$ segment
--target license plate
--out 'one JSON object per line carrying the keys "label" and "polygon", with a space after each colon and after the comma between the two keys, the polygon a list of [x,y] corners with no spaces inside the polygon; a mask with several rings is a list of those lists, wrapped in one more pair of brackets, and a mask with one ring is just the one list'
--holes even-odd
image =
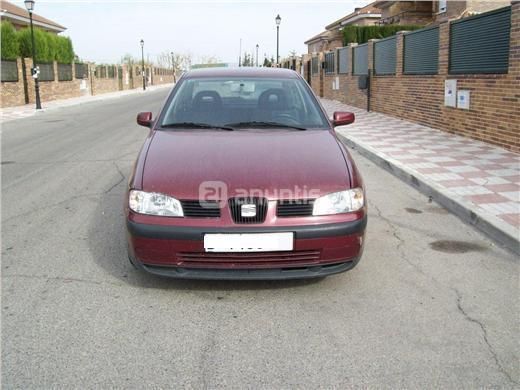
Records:
{"label": "license plate", "polygon": [[289,251],[293,250],[293,239],[294,234],[291,232],[285,232],[281,233],[264,233],[252,234],[248,233],[240,234],[208,234],[204,235],[204,247],[206,252],[260,252],[283,251]]}

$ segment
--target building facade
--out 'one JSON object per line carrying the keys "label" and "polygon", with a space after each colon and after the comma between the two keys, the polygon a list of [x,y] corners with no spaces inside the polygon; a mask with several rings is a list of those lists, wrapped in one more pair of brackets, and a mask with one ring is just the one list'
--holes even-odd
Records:
{"label": "building facade", "polygon": [[[17,6],[7,1],[1,0],[0,3],[0,21],[8,21],[18,30],[28,27],[30,23],[29,15],[27,10]],[[56,34],[60,33],[66,30],[67,28],[49,19],[43,17],[33,12],[33,25],[43,30]]]}
{"label": "building facade", "polygon": [[346,25],[366,26],[378,24],[381,17],[381,11],[373,5],[377,2],[374,2],[360,8],[355,8],[354,12],[350,13],[343,17],[326,26],[323,32],[311,38],[304,42],[308,48],[307,52],[310,54],[334,49],[343,46],[343,37],[342,30]]}

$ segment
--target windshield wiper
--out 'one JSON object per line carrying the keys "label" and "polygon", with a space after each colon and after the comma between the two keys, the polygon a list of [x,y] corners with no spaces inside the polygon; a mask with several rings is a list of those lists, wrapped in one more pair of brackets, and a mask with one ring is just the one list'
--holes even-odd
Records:
{"label": "windshield wiper", "polygon": [[281,123],[266,121],[246,121],[244,122],[240,122],[227,124],[224,126],[237,127],[245,127],[243,126],[259,127],[286,128],[299,130],[303,131],[308,129],[305,128],[300,126],[289,125]]}
{"label": "windshield wiper", "polygon": [[178,123],[173,123],[165,124],[161,125],[161,128],[188,128],[211,129],[215,129],[222,130],[231,131],[235,130],[232,127],[228,126],[223,126],[213,125],[205,123],[185,122],[176,122]]}

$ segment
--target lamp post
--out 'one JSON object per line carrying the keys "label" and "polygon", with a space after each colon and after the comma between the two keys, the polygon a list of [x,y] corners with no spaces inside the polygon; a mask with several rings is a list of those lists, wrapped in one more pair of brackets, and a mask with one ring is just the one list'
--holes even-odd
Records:
{"label": "lamp post", "polygon": [[25,0],[24,3],[29,13],[30,21],[31,36],[32,48],[32,54],[33,66],[31,70],[32,76],[34,78],[35,86],[35,97],[36,109],[42,109],[41,105],[39,89],[38,73],[38,69],[36,65],[35,43],[33,26],[33,22],[32,13],[34,8],[35,0]]}
{"label": "lamp post", "polygon": [[143,90],[146,90],[146,82],[145,78],[146,76],[144,66],[144,40],[142,39],[141,38],[140,42],[142,53],[142,70],[143,86]]}
{"label": "lamp post", "polygon": [[277,52],[276,61],[276,65],[278,68],[279,60],[279,27],[281,22],[281,18],[280,15],[276,15],[278,16],[275,19],[275,20],[277,27]]}
{"label": "lamp post", "polygon": [[258,60],[258,56],[259,44],[256,44],[256,67],[260,66],[259,65]]}

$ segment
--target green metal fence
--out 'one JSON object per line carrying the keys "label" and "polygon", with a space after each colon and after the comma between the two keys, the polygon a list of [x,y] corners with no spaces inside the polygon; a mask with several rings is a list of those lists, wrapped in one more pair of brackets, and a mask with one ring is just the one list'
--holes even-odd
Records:
{"label": "green metal fence", "polygon": [[311,67],[312,71],[312,74],[315,75],[319,73],[319,58],[317,57],[312,57]]}
{"label": "green metal fence", "polygon": [[394,75],[396,71],[396,37],[392,35],[392,37],[384,39],[374,43],[374,71],[376,75]]}
{"label": "green metal fence", "polygon": [[327,74],[331,74],[335,73],[335,52],[330,52],[325,54],[325,73]]}
{"label": "green metal fence", "polygon": [[354,47],[353,54],[353,70],[352,75],[368,75],[368,44],[365,44]]}
{"label": "green metal fence", "polygon": [[72,65],[70,64],[58,64],[58,81],[70,81],[73,79],[72,74]]}
{"label": "green metal fence", "polygon": [[74,64],[75,70],[75,78],[78,79],[84,79],[89,77],[88,74],[88,65],[83,63],[76,63]]}
{"label": "green metal fence", "polygon": [[497,10],[452,22],[450,28],[449,73],[453,74],[492,73],[507,73],[509,64],[511,17],[511,7],[506,7]]}
{"label": "green metal fence", "polygon": [[17,62],[15,59],[14,61],[10,60],[1,60],[1,81],[4,82],[17,82],[18,80],[18,69]]}
{"label": "green metal fence", "polygon": [[337,69],[338,67],[338,73],[342,74],[346,74],[348,73],[349,53],[350,51],[348,47],[343,47],[345,48],[340,48],[337,53],[338,59],[338,64]]}
{"label": "green metal fence", "polygon": [[437,74],[438,72],[439,35],[439,27],[431,27],[404,34],[403,72],[405,74]]}
{"label": "green metal fence", "polygon": [[55,79],[54,68],[54,64],[52,63],[38,63],[37,66],[39,67],[40,71],[39,78],[38,76],[39,81],[54,81]]}

